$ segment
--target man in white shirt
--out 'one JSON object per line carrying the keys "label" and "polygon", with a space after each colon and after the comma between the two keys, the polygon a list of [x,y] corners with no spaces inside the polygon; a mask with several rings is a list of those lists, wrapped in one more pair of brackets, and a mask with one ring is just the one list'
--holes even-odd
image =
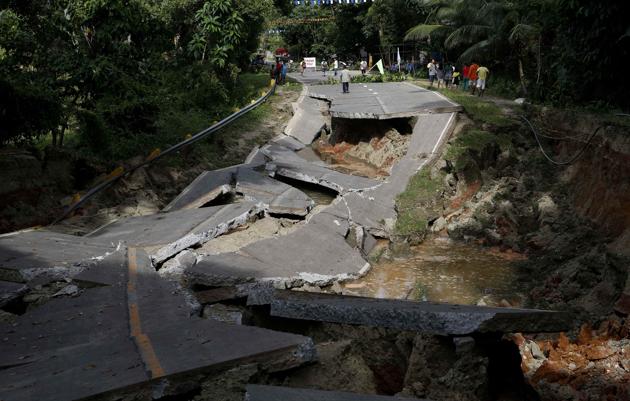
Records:
{"label": "man in white shirt", "polygon": [[427,67],[429,75],[430,87],[433,87],[433,83],[437,80],[437,66],[434,59],[432,59],[430,63],[427,64]]}

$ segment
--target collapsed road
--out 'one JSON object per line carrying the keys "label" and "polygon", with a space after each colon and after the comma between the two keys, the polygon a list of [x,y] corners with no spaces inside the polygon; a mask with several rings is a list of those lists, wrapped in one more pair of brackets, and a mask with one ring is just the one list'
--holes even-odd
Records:
{"label": "collapsed road", "polygon": [[[448,336],[464,336],[486,333],[559,331],[565,326],[565,315],[542,311],[450,306],[414,302],[382,301],[349,297],[290,295],[275,290],[324,288],[365,275],[371,267],[367,257],[379,239],[390,239],[396,219],[395,201],[413,175],[432,161],[453,130],[460,107],[438,94],[405,83],[354,85],[350,95],[342,95],[338,86],[306,86],[294,109],[294,116],[284,132],[264,146],[255,149],[241,165],[203,173],[161,212],[154,215],[121,219],[80,238],[39,229],[0,235],[0,285],[2,308],[18,316],[0,325],[0,400],[70,400],[92,397],[107,399],[157,399],[188,394],[192,386],[241,366],[255,364],[257,370],[268,375],[318,361],[315,345],[309,336],[226,322],[225,316],[216,317],[201,305],[244,297],[250,305],[268,306],[272,317],[383,327]],[[412,125],[406,153],[392,164],[388,176],[371,178],[345,173],[324,162],[305,159],[299,154],[319,137],[330,134],[337,120],[388,120],[408,118]],[[329,205],[318,205],[301,187],[302,183],[335,192],[335,199]],[[28,308],[22,301],[26,293],[54,287],[49,297],[37,307]],[[255,234],[254,226],[266,220],[288,225],[281,231]],[[264,394],[283,390],[250,388],[250,399],[268,399]],[[347,394],[322,394],[320,399],[360,399]],[[220,242],[231,242],[229,250],[221,251]],[[253,234],[237,243],[236,237]]]}

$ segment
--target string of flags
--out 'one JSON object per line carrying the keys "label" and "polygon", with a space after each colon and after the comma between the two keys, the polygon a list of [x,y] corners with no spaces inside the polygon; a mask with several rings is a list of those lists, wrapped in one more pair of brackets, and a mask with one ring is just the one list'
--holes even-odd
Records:
{"label": "string of flags", "polygon": [[338,4],[359,4],[371,2],[371,0],[293,0],[293,5],[309,5],[313,6],[317,5]]}

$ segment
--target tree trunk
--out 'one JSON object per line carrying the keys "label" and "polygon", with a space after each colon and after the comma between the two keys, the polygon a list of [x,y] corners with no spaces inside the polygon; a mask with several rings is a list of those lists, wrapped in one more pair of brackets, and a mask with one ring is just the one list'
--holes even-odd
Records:
{"label": "tree trunk", "polygon": [[524,95],[527,95],[527,89],[525,79],[525,75],[523,67],[522,59],[520,57],[518,61],[519,69],[519,75],[520,81]]}
{"label": "tree trunk", "polygon": [[67,129],[67,123],[65,123],[59,133],[59,138],[58,147],[61,148],[63,147],[64,138],[66,129]]}
{"label": "tree trunk", "polygon": [[54,149],[57,145],[57,128],[56,128],[51,131],[52,137],[52,146]]}
{"label": "tree trunk", "polygon": [[539,38],[538,42],[537,61],[537,77],[536,84],[538,85],[540,82],[542,66],[542,35],[540,35]]}

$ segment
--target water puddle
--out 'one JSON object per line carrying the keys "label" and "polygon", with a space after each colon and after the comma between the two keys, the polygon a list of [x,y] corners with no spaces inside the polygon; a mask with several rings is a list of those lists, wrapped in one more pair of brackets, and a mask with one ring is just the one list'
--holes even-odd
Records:
{"label": "water puddle", "polygon": [[424,300],[428,301],[467,304],[484,304],[492,306],[507,302],[512,306],[520,306],[527,288],[526,284],[522,279],[514,262],[523,258],[522,255],[502,252],[469,244],[456,243],[442,239],[427,240],[421,245],[411,249],[411,254],[406,258],[380,262],[374,265],[365,278],[345,284],[345,288],[349,294],[379,298]]}

